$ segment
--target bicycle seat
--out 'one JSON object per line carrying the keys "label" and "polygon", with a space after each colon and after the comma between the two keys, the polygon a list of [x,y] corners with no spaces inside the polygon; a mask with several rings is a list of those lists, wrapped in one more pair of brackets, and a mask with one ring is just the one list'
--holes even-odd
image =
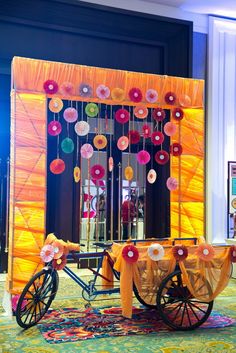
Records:
{"label": "bicycle seat", "polygon": [[110,247],[114,244],[111,242],[94,242],[93,245],[101,248],[105,249],[112,248]]}

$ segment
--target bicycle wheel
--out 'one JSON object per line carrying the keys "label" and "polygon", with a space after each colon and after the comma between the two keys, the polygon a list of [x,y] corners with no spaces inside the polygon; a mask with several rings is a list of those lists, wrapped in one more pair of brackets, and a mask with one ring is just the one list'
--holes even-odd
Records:
{"label": "bicycle wheel", "polygon": [[51,303],[55,297],[58,287],[59,280],[58,276],[57,271],[50,267],[45,268],[32,277],[25,287],[19,299],[16,311],[16,320],[19,326],[23,327],[25,329],[29,328],[35,325],[45,314],[50,306]]}
{"label": "bicycle wheel", "polygon": [[149,303],[152,302],[152,295],[151,297],[148,293],[143,295],[143,297],[140,296],[138,291],[135,285],[133,288],[133,291],[137,300],[143,305],[148,308],[156,308],[156,305],[152,304]]}
{"label": "bicycle wheel", "polygon": [[[213,301],[208,302],[194,298],[189,291],[187,287],[183,282],[181,272],[180,270],[176,270],[164,279],[161,284],[157,294],[157,310],[163,320],[167,325],[176,330],[192,330],[203,324],[208,318],[212,310],[213,305]],[[211,289],[209,283],[196,274],[192,274],[192,281],[198,281],[198,290],[199,294],[207,296],[211,294]]]}

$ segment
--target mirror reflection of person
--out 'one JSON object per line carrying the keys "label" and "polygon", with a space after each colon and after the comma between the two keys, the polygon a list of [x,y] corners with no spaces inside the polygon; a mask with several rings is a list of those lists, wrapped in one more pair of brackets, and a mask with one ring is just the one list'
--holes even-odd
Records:
{"label": "mirror reflection of person", "polygon": [[127,240],[127,239],[132,237],[133,227],[133,221],[136,214],[135,208],[135,204],[136,200],[135,195],[133,195],[131,194],[130,198],[127,199],[123,202],[121,210],[121,214],[123,227],[123,240]]}
{"label": "mirror reflection of person", "polygon": [[143,219],[144,217],[144,195],[140,195],[138,199],[138,218],[139,218]]}
{"label": "mirror reflection of person", "polygon": [[[96,213],[98,228],[98,233],[99,241],[104,241],[105,231],[105,223],[104,225],[105,219],[105,196],[106,195],[102,194],[100,195],[99,196],[98,201],[96,204],[96,209],[97,215]],[[96,227],[95,230],[94,238],[96,241]]]}

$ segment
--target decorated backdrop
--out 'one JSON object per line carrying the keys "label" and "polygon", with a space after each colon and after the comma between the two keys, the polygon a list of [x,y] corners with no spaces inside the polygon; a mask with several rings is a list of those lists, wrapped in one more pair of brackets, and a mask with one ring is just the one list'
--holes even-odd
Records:
{"label": "decorated backdrop", "polygon": [[[94,183],[99,182],[106,173],[111,173],[113,167],[112,152],[106,169],[98,162],[92,165],[89,161],[95,151],[99,152],[110,148],[109,139],[106,133],[106,123],[113,120],[120,125],[120,135],[115,146],[121,151],[130,152],[132,146],[142,140],[142,147],[137,150],[136,157],[137,163],[145,167],[149,162],[163,166],[170,161],[170,176],[165,182],[171,194],[171,237],[187,237],[204,235],[204,116],[203,105],[204,81],[198,80],[139,73],[30,59],[15,57],[12,64],[11,119],[11,152],[9,253],[8,290],[12,293],[17,293],[42,264],[39,255],[45,236],[47,172],[47,142],[48,136],[55,139],[57,148],[54,156],[49,162],[50,172],[56,175],[63,173],[67,166],[61,155],[76,152],[76,162],[72,171],[75,183],[80,182],[81,168],[81,158],[88,160],[88,171]],[[94,129],[95,135],[91,144],[86,142],[78,150],[78,139],[88,135],[92,126],[91,121],[94,117],[98,122]],[[147,182],[151,184],[159,182],[153,167],[146,171]],[[126,180],[132,180],[133,168],[127,164],[125,175]],[[162,144],[166,138],[170,138],[170,148],[165,149]],[[149,153],[146,147],[148,143],[155,147],[155,153]],[[67,130],[67,135],[62,137],[63,125]],[[140,129],[134,129],[135,121],[139,122]],[[166,120],[166,110],[170,111],[170,119]],[[105,130],[101,128],[100,122],[105,124]]]}

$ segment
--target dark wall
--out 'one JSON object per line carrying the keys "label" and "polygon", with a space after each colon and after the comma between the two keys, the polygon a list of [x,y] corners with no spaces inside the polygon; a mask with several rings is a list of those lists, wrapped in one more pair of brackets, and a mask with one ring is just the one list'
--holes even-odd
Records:
{"label": "dark wall", "polygon": [[[10,115],[9,111],[10,77],[10,66],[13,56],[20,56],[103,67],[186,77],[191,77],[192,69],[192,22],[177,20],[116,9],[74,1],[36,0],[6,1],[0,0],[0,91],[1,125],[0,155],[4,164],[9,152],[9,135]],[[152,221],[156,216],[154,206],[148,217],[148,225],[147,234],[153,234],[168,233],[168,229],[159,229],[157,223]],[[151,205],[158,204],[163,211],[163,202],[157,189],[153,187],[151,196],[147,189],[147,201]],[[73,234],[74,231],[70,221],[63,223],[62,233]],[[68,212],[72,213],[72,193],[65,196],[65,202],[68,207]],[[167,195],[164,203],[166,205],[165,218],[168,207],[169,199]]]}

